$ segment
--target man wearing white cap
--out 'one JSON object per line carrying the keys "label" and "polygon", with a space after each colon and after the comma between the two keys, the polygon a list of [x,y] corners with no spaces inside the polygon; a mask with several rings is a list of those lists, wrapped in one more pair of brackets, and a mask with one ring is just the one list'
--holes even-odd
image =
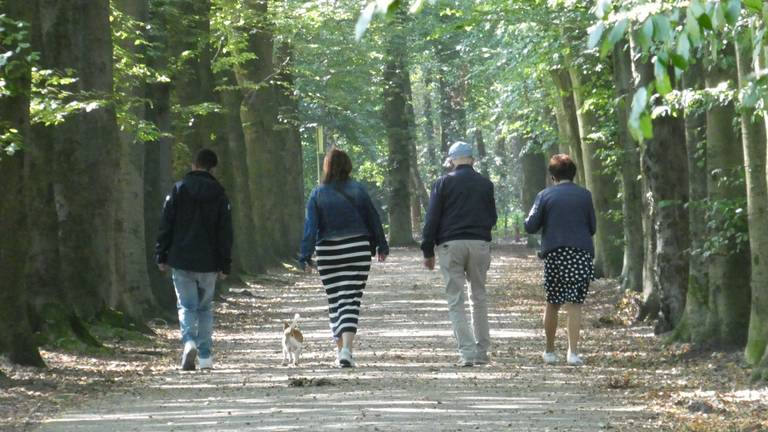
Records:
{"label": "man wearing white cap", "polygon": [[[485,285],[490,263],[491,231],[497,220],[493,183],[475,171],[472,166],[474,161],[472,146],[463,142],[457,142],[450,147],[447,162],[454,168],[452,172],[439,178],[433,185],[423,233],[422,249],[426,268],[433,270],[435,266],[435,248],[439,259],[439,265],[446,284],[446,292],[450,318],[460,354],[458,366],[467,367],[489,363],[488,351],[490,343],[487,296]],[[470,284],[471,326],[466,312],[465,301],[467,279]]]}

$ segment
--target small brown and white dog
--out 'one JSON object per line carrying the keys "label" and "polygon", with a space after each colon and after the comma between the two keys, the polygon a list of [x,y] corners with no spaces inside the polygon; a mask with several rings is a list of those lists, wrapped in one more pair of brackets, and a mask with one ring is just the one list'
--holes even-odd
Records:
{"label": "small brown and white dog", "polygon": [[283,365],[288,365],[290,363],[295,366],[299,364],[299,358],[302,350],[304,338],[298,326],[298,321],[301,315],[295,314],[292,323],[284,322],[283,338],[282,342],[283,346]]}

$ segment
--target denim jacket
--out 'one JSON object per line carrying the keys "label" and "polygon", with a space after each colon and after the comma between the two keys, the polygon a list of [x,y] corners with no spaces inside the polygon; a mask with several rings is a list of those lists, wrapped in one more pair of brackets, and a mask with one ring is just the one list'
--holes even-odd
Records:
{"label": "denim jacket", "polygon": [[[369,236],[377,248],[379,254],[389,254],[389,249],[379,215],[364,187],[356,181],[351,180],[341,183],[334,182],[317,186],[311,193],[307,204],[306,215],[299,259],[300,264],[307,264],[314,253],[315,245],[325,239],[341,238],[359,235]],[[343,195],[337,189],[341,189],[354,201],[354,205]]]}

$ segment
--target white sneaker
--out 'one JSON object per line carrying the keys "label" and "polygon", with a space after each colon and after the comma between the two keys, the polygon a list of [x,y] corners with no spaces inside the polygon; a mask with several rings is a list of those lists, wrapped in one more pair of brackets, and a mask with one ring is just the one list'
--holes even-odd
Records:
{"label": "white sneaker", "polygon": [[197,354],[197,350],[196,343],[190,340],[186,342],[184,348],[182,356],[181,365],[181,369],[185,371],[190,371],[195,370],[195,361]]}
{"label": "white sneaker", "polygon": [[338,361],[340,367],[345,368],[352,367],[356,367],[353,360],[351,351],[347,348],[342,348],[339,352]]}
{"label": "white sneaker", "polygon": [[572,366],[581,366],[585,363],[584,362],[581,357],[577,354],[568,351],[567,358],[567,363]]}
{"label": "white sneaker", "polygon": [[198,357],[198,362],[200,370],[205,369],[213,369],[213,361],[212,356],[207,358],[202,358]]}
{"label": "white sneaker", "polygon": [[558,358],[556,354],[553,352],[545,352],[542,354],[542,358],[545,363],[549,365],[555,364],[558,362]]}

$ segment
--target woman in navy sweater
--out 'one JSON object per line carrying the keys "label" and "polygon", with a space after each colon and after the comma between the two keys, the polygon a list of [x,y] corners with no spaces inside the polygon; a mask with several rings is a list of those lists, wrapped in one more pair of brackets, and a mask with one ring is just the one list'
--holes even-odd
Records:
{"label": "woman in navy sweater", "polygon": [[596,231],[596,222],[591,192],[573,183],[577,168],[569,155],[559,154],[552,157],[549,164],[549,169],[554,185],[542,191],[538,194],[525,223],[526,232],[533,234],[542,231],[541,256],[545,260],[544,281],[547,303],[544,315],[544,323],[546,338],[546,349],[542,356],[546,364],[557,363],[554,342],[557,326],[557,317],[559,309],[563,304],[568,316],[568,346],[567,363],[574,366],[581,366],[584,362],[578,354],[578,346],[581,323],[581,307],[586,297],[590,283],[594,278],[594,248],[592,238]]}

